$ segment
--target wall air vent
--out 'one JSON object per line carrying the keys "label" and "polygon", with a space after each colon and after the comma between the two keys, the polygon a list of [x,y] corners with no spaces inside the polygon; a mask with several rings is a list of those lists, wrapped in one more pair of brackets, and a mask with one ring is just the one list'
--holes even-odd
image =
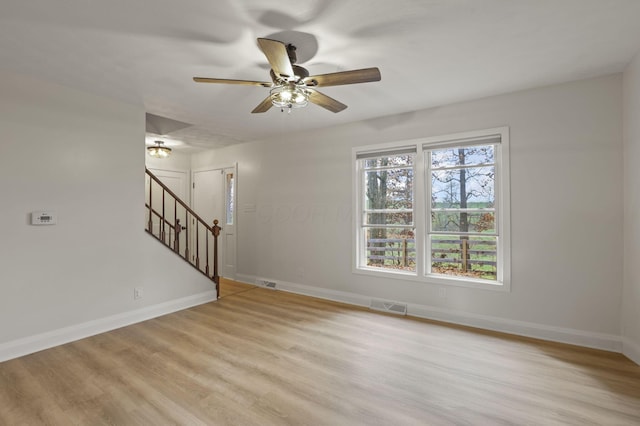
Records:
{"label": "wall air vent", "polygon": [[401,315],[407,315],[407,304],[398,302],[384,300],[378,299],[371,299],[370,309]]}
{"label": "wall air vent", "polygon": [[270,289],[276,289],[276,283],[274,282],[269,281],[265,280],[256,280],[256,284],[262,287]]}

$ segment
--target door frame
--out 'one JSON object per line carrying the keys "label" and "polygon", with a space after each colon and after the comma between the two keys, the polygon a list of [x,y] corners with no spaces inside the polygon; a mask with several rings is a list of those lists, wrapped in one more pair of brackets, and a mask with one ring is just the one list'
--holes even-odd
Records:
{"label": "door frame", "polygon": [[186,169],[159,168],[156,167],[147,167],[147,169],[162,181],[162,172],[177,173],[185,175],[185,186],[183,189],[185,196],[184,202],[190,205],[191,201],[191,190],[192,174],[190,170]]}
{"label": "door frame", "polygon": [[[233,208],[232,215],[234,230],[231,240],[233,241],[233,253],[225,252],[225,260],[230,253],[235,261],[234,270],[230,275],[225,266],[219,264],[221,271],[218,273],[226,278],[235,279],[237,272],[237,227],[238,171],[238,162],[231,163],[233,164],[226,163],[223,165],[215,165],[192,169],[189,183],[190,205],[195,206],[194,194],[195,174],[201,172],[222,170],[224,175],[226,170],[233,169],[234,181]],[[222,183],[223,187],[221,192],[223,195],[223,217],[218,218],[222,230],[219,238],[219,242],[227,239],[225,228],[226,228],[227,199],[226,194],[226,176],[223,176]],[[226,250],[226,244],[218,245],[219,250]],[[222,275],[223,272],[227,275]]]}

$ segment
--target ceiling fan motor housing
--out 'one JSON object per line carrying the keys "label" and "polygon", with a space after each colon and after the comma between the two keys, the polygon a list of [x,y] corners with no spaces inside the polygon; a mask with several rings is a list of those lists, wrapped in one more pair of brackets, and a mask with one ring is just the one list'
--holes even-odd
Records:
{"label": "ceiling fan motor housing", "polygon": [[297,47],[292,44],[287,44],[286,46],[287,54],[291,63],[291,64],[295,64],[297,60],[297,56],[296,53]]}

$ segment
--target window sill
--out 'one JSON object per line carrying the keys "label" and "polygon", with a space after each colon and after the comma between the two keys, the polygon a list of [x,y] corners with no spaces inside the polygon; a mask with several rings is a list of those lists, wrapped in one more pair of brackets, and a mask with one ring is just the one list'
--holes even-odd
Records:
{"label": "window sill", "polygon": [[469,288],[493,291],[506,292],[510,292],[510,287],[508,284],[484,280],[455,277],[448,277],[440,275],[432,275],[418,276],[417,273],[389,270],[382,270],[375,268],[356,267],[352,269],[353,274],[372,276],[383,278],[411,281],[420,283],[462,287]]}

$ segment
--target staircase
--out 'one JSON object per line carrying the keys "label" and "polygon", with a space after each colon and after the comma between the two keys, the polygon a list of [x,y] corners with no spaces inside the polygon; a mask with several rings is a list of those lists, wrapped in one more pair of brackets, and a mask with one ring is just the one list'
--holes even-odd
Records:
{"label": "staircase", "polygon": [[145,197],[146,217],[145,230],[150,234],[215,283],[216,295],[219,296],[218,253],[218,237],[222,228],[218,224],[218,220],[214,220],[212,225],[209,225],[199,216],[182,200],[177,196],[151,172],[145,168],[145,172],[148,179],[145,179]]}

